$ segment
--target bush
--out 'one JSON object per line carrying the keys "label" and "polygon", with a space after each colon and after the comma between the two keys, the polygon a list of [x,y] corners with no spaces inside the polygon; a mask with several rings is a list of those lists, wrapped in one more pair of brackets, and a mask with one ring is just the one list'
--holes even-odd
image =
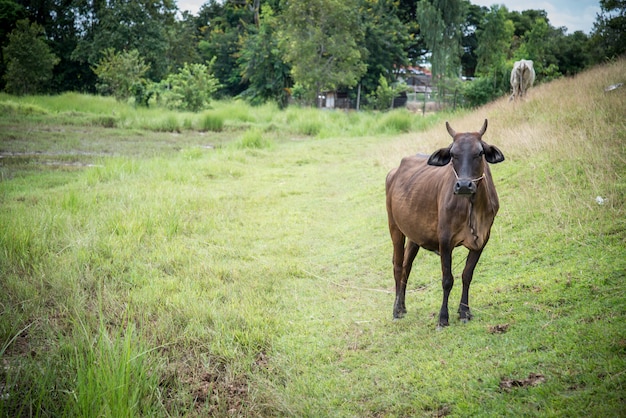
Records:
{"label": "bush", "polygon": [[139,100],[139,104],[147,104],[147,99],[144,99],[147,83],[144,76],[150,68],[144,61],[136,49],[126,52],[116,52],[113,48],[109,48],[103,51],[103,56],[98,63],[93,69],[99,80],[96,87],[101,94],[112,95],[118,100],[126,100],[132,96]]}
{"label": "bush", "polygon": [[485,104],[495,99],[505,93],[495,87],[491,77],[481,77],[474,80],[465,84],[463,90],[463,96],[468,106],[473,107],[477,107]]}
{"label": "bush", "polygon": [[34,94],[41,92],[46,88],[53,75],[53,68],[60,61],[51,51],[45,41],[43,27],[35,23],[31,24],[27,19],[17,21],[15,29],[8,36],[8,45],[3,48],[4,59],[6,66],[4,77],[6,81],[6,89],[8,93],[19,95]]}
{"label": "bush", "polygon": [[169,75],[165,83],[165,90],[163,94],[167,106],[174,109],[197,112],[207,107],[211,97],[217,90],[219,86],[218,80],[211,74],[208,67],[202,64],[189,64],[185,63],[183,68],[176,74]]}
{"label": "bush", "polygon": [[390,85],[385,77],[382,74],[379,79],[379,84],[375,91],[367,96],[368,108],[375,110],[388,110],[392,108],[393,99],[402,93],[407,91],[407,87],[405,83],[398,83]]}

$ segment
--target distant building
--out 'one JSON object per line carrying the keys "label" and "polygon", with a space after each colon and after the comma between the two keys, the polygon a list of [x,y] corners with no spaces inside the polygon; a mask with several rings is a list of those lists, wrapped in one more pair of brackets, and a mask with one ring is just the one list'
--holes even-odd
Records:
{"label": "distant building", "polygon": [[398,72],[398,81],[404,82],[412,89],[413,93],[419,93],[426,94],[429,98],[433,92],[432,85],[432,74],[429,69],[419,66],[402,67]]}

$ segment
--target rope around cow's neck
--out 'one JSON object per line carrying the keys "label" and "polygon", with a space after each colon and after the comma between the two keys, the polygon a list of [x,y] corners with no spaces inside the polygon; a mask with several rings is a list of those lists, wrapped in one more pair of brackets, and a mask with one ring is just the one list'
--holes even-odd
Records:
{"label": "rope around cow's neck", "polygon": [[[485,175],[484,171],[483,174],[479,177],[475,179],[469,180],[472,182],[477,182],[483,179],[484,179]],[[460,179],[453,165],[452,167],[453,171],[458,181]]]}

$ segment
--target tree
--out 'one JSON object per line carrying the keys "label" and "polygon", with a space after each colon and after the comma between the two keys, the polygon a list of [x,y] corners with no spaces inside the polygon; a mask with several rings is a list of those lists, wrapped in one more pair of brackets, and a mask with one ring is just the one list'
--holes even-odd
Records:
{"label": "tree", "polygon": [[341,86],[348,87],[355,86],[367,69],[363,59],[364,52],[360,46],[363,38],[362,26],[359,26],[357,0],[311,0],[309,1],[296,1],[286,3],[283,13],[284,27],[281,36],[281,43],[285,56],[285,60],[292,66],[292,76],[295,82],[300,84],[308,91],[309,98],[318,97],[324,90],[334,90]]}
{"label": "tree", "polygon": [[393,108],[393,100],[401,93],[408,91],[407,85],[404,83],[394,83],[390,85],[387,80],[383,75],[380,75],[379,84],[375,91],[368,95],[368,107],[377,110],[389,110]]}
{"label": "tree", "polygon": [[276,35],[278,22],[271,7],[267,6],[263,10],[259,18],[258,28],[253,25],[248,25],[249,32],[242,42],[238,62],[240,66],[242,79],[249,83],[249,88],[242,94],[254,104],[259,104],[268,100],[275,100],[282,109],[287,105],[288,95],[286,89],[291,85],[290,68],[283,60]]}
{"label": "tree", "polygon": [[467,13],[466,4],[463,0],[423,0],[417,4],[417,18],[420,25],[420,31],[431,54],[432,73],[435,80],[442,81],[446,77],[458,77],[460,70],[462,28]]}
{"label": "tree", "polygon": [[176,72],[183,67],[185,63],[201,63],[202,61],[198,50],[199,32],[196,25],[195,17],[187,12],[184,12],[181,20],[177,20],[170,26],[166,28],[167,47],[166,50],[166,60],[167,64],[166,73],[169,74]]}
{"label": "tree", "polygon": [[84,33],[72,55],[73,59],[86,62],[93,66],[98,63],[102,56],[102,51],[112,47],[117,51],[126,51],[137,50],[150,66],[147,77],[155,81],[160,80],[165,77],[169,68],[169,64],[166,59],[168,46],[166,30],[174,24],[176,7],[173,0],[138,0],[134,1],[120,0],[108,0],[106,1],[82,1],[78,2],[80,9],[80,28]]}
{"label": "tree", "polygon": [[112,48],[108,48],[103,52],[103,56],[97,65],[93,67],[93,72],[97,75],[99,82],[96,87],[100,93],[113,95],[118,100],[126,100],[132,96],[141,96],[141,90],[145,91],[145,87],[147,83],[145,76],[150,67],[139,54],[138,50],[132,50],[128,52],[117,52]]}
{"label": "tree", "polygon": [[23,7],[12,0],[0,0],[0,88],[4,87],[4,75],[6,71],[5,59],[2,54],[3,49],[8,43],[8,36],[15,27],[17,21],[27,17],[26,11]]}
{"label": "tree", "polygon": [[577,31],[572,34],[567,35],[560,38],[557,49],[559,53],[558,57],[559,61],[559,72],[565,75],[573,75],[581,71],[586,67],[592,63],[590,54],[588,53],[589,37],[581,31]]}
{"label": "tree", "polygon": [[83,33],[79,24],[83,19],[80,6],[85,0],[20,0],[28,10],[30,19],[43,26],[50,46],[53,52],[60,59],[59,63],[54,69],[54,74],[51,83],[51,89],[56,92],[71,90],[79,90],[93,92],[96,78],[87,62],[80,62],[73,59],[72,55]]}
{"label": "tree", "polygon": [[548,22],[547,18],[539,17],[535,22],[530,31],[526,33],[519,48],[514,53],[514,60],[525,59],[533,60],[534,64],[534,68],[537,75],[537,81],[546,81],[560,76],[561,75],[558,71],[558,60],[556,56],[559,38],[563,36],[562,30],[553,28]]}
{"label": "tree", "polygon": [[597,15],[591,40],[595,57],[597,61],[617,57],[626,53],[626,0],[600,0],[601,12]]}
{"label": "tree", "polygon": [[165,100],[167,105],[172,108],[196,112],[205,108],[208,104],[211,97],[220,86],[216,78],[210,74],[209,67],[202,64],[189,64],[185,63],[184,66],[178,73],[170,75],[165,82],[169,89],[165,92]]}
{"label": "tree", "polygon": [[477,53],[477,49],[479,45],[477,34],[486,14],[489,10],[489,8],[470,4],[468,10],[466,21],[463,26],[463,33],[462,42],[463,54],[461,58],[462,74],[468,77],[475,77],[478,62]]}
{"label": "tree", "polygon": [[392,84],[395,80],[397,71],[408,64],[407,51],[412,42],[409,33],[409,27],[402,22],[398,16],[399,11],[392,0],[363,0],[361,10],[362,25],[364,32],[364,45],[367,52],[363,54],[367,70],[361,81],[364,93],[373,92],[380,84],[380,76],[385,77],[387,82]]}
{"label": "tree", "polygon": [[248,7],[243,7],[234,1],[226,1],[210,0],[200,10],[197,20],[201,37],[198,46],[203,61],[209,62],[215,59],[212,69],[213,73],[220,83],[220,87],[217,93],[218,96],[237,96],[248,88],[247,82],[243,80],[237,59],[240,51],[240,40],[245,38],[246,27],[254,24],[254,10]]}
{"label": "tree", "polygon": [[16,27],[9,35],[9,41],[7,46],[3,48],[3,52],[7,67],[4,77],[6,81],[6,91],[13,94],[21,95],[38,93],[43,91],[47,88],[47,84],[52,77],[53,68],[60,60],[52,53],[45,41],[43,28],[36,23],[30,24],[27,19],[17,21]]}
{"label": "tree", "polygon": [[512,21],[508,19],[508,10],[503,6],[493,5],[485,16],[481,24],[481,28],[477,30],[477,34],[478,46],[476,51],[477,57],[477,72],[479,75],[492,78],[493,84],[493,92],[499,91],[499,85],[507,72],[507,61],[510,57],[511,52],[510,47],[514,33],[514,26]]}
{"label": "tree", "polygon": [[397,15],[400,20],[407,28],[409,39],[409,43],[405,49],[408,59],[411,64],[416,64],[424,61],[424,56],[427,52],[427,48],[423,38],[420,34],[420,28],[416,18],[417,4],[420,0],[397,0],[393,2],[397,9]]}

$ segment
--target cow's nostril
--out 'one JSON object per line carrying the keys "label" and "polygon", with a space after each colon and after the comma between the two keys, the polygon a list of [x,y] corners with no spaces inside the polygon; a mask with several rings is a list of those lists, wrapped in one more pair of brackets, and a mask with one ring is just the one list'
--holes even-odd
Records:
{"label": "cow's nostril", "polygon": [[473,194],[475,191],[475,187],[472,181],[470,180],[460,180],[455,183],[454,193],[457,194]]}

